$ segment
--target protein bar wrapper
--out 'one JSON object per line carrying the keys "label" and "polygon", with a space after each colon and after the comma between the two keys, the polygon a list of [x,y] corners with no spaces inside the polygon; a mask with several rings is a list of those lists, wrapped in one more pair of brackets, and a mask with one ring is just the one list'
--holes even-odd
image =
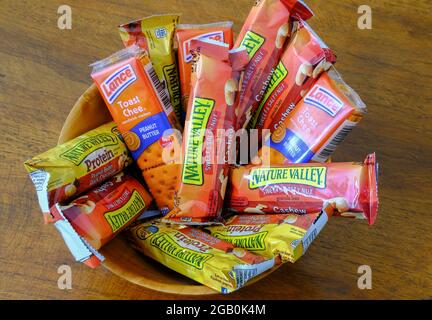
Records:
{"label": "protein bar wrapper", "polygon": [[302,0],[260,0],[255,2],[243,26],[234,46],[236,49],[244,45],[249,55],[250,61],[243,75],[240,91],[240,101],[237,111],[238,117],[237,128],[242,128],[247,127],[259,104],[264,94],[271,77],[273,68],[277,65],[285,43],[286,39],[290,37],[293,19],[301,19],[306,20],[314,15]]}
{"label": "protein bar wrapper", "polygon": [[309,246],[323,228],[327,222],[329,217],[325,212],[302,215],[288,214],[258,215],[248,214],[233,216],[222,226],[212,226],[206,228],[214,237],[232,243],[234,246],[243,248],[256,254],[268,257],[275,257],[279,255],[282,262],[295,262],[305,253]]}
{"label": "protein bar wrapper", "polygon": [[366,106],[356,92],[347,85],[333,67],[329,72],[322,73],[318,80],[305,96],[295,107],[265,142],[259,154],[264,162],[268,161],[272,165],[295,163],[305,163],[310,161],[325,162],[337,147],[361,120],[366,112]]}
{"label": "protein bar wrapper", "polygon": [[233,169],[231,173],[228,206],[237,213],[286,213],[305,214],[317,212],[329,205],[333,206],[336,215],[366,219],[370,225],[374,223],[377,214],[378,204],[378,194],[377,177],[378,165],[374,154],[369,154],[363,163],[349,162],[344,163],[302,164],[281,165],[268,167],[264,166],[246,166]]}
{"label": "protein bar wrapper", "polygon": [[276,259],[268,259],[254,254],[244,249],[235,247],[230,243],[216,238],[196,228],[180,226],[170,227],[162,223],[145,223],[131,227],[128,233],[133,245],[137,250],[181,274],[222,293],[229,293],[242,287],[250,280],[274,266]]}
{"label": "protein bar wrapper", "polygon": [[98,185],[121,171],[132,161],[127,148],[123,141],[115,123],[110,122],[51,149],[29,160],[25,161],[24,165],[36,189],[39,203],[46,222],[50,222],[51,218],[49,214],[51,207],[58,202],[64,202]]}
{"label": "protein bar wrapper", "polygon": [[233,45],[233,34],[232,27],[233,23],[230,21],[222,21],[224,22],[219,22],[207,24],[180,24],[177,26],[176,37],[178,45],[178,60],[181,85],[181,93],[183,109],[187,113],[188,100],[191,89],[191,78],[193,58],[191,51],[191,40],[212,40],[228,44],[229,48],[231,49]]}
{"label": "protein bar wrapper", "polygon": [[179,126],[168,97],[156,74],[151,62],[146,52],[134,44],[105,59],[92,64],[92,77],[100,92],[129,149],[141,170],[145,170],[165,163],[163,158],[164,152],[171,152],[173,144],[180,143],[180,138],[173,129]]}
{"label": "protein bar wrapper", "polygon": [[121,172],[101,185],[95,188],[66,205],[61,205],[57,204],[51,209],[51,213],[56,220],[63,216],[68,220],[74,229],[80,236],[85,238],[92,247],[97,250],[107,243],[126,227],[141,215],[148,207],[152,201],[152,198],[141,183],[128,174]]}
{"label": "protein bar wrapper", "polygon": [[164,217],[164,221],[186,224],[200,224],[213,223],[219,220],[222,208],[229,172],[229,164],[228,159],[234,157],[233,142],[235,118],[234,107],[238,85],[238,78],[241,70],[247,62],[247,54],[245,50],[229,51],[228,45],[210,40],[192,40],[192,47],[196,46],[199,52],[192,78],[192,88],[184,134],[184,141],[182,147],[183,161],[179,168],[179,180],[174,199],[174,208]]}
{"label": "protein bar wrapper", "polygon": [[290,112],[312,86],[323,71],[327,71],[336,60],[336,56],[305,21],[299,20],[296,32],[288,44],[284,49],[279,62],[275,68],[268,86],[255,114],[251,120],[250,127],[258,129],[270,129],[272,133],[277,127],[281,123],[286,119]]}
{"label": "protein bar wrapper", "polygon": [[174,49],[174,37],[175,29],[180,15],[172,14],[165,15],[155,15],[127,23],[119,26],[119,32],[124,45],[128,47],[135,44],[148,52],[156,73],[159,79],[166,87],[169,93],[171,104],[178,119],[184,118],[181,102],[180,84]]}

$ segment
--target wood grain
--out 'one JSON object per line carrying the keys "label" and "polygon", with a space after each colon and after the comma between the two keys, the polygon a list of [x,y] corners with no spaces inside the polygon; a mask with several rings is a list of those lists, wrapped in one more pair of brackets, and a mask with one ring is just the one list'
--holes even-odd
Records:
{"label": "wood grain", "polygon": [[[367,152],[376,151],[380,162],[380,208],[377,223],[372,227],[347,219],[333,219],[300,261],[293,265],[285,265],[267,278],[228,296],[203,296],[202,299],[373,299],[432,298],[432,200],[431,196],[432,170],[432,89],[430,53],[432,49],[431,38],[431,1],[361,0],[308,1],[316,15],[310,23],[338,55],[338,68],[348,83],[358,91],[368,106],[369,114],[336,152],[334,161],[361,160]],[[0,133],[0,299],[179,299],[188,298],[145,289],[121,279],[104,268],[91,270],[80,264],[74,263],[56,231],[42,223],[33,187],[22,165],[24,160],[55,145],[62,125],[71,107],[91,82],[88,64],[121,48],[121,43],[115,26],[138,17],[165,12],[182,12],[181,22],[200,23],[229,19],[234,21],[237,33],[253,1],[246,0],[230,1],[167,0],[163,1],[73,1],[73,30],[58,30],[57,25],[57,9],[64,1],[49,0],[41,2],[4,0],[0,12]],[[59,290],[57,286],[57,267],[69,263],[73,272],[73,290]],[[373,12],[373,30],[357,29],[357,8],[363,4],[371,5]],[[373,271],[373,290],[359,290],[357,286],[357,267],[369,264]]]}

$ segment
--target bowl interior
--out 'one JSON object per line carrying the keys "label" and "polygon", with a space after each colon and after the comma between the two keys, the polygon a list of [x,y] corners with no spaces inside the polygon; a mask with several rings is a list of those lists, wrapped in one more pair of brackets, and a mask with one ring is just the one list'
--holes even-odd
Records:
{"label": "bowl interior", "polygon": [[[120,235],[104,246],[100,251],[104,255],[105,259],[103,265],[112,272],[121,277],[131,282],[150,289],[163,292],[187,295],[197,295],[216,294],[218,292],[200,284],[182,275],[175,272],[135,251],[132,247],[128,245],[127,241]],[[74,105],[63,126],[58,141],[58,145],[112,120],[112,118],[96,86],[93,83],[83,94]],[[277,269],[279,267],[274,268],[248,282],[248,284],[255,282]]]}

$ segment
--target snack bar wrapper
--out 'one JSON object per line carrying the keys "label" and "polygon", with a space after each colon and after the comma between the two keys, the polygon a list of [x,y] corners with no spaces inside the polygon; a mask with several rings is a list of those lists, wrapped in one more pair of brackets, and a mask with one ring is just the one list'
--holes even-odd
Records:
{"label": "snack bar wrapper", "polygon": [[228,205],[235,213],[253,213],[257,214],[274,213],[286,213],[305,214],[317,212],[330,205],[334,208],[336,215],[366,219],[370,225],[374,223],[377,214],[378,202],[378,187],[377,183],[378,165],[374,154],[369,154],[363,163],[349,162],[345,163],[301,164],[284,165],[267,167],[263,166],[245,166],[233,169],[231,173]]}
{"label": "snack bar wrapper", "polygon": [[207,24],[180,24],[177,26],[176,37],[178,45],[178,60],[181,85],[181,90],[182,104],[185,112],[187,112],[188,100],[191,89],[191,77],[193,60],[193,56],[191,50],[191,44],[192,40],[212,40],[228,44],[229,48],[231,49],[233,45],[233,34],[232,27],[233,23],[230,21],[222,21],[224,22],[219,22]]}
{"label": "snack bar wrapper", "polygon": [[323,228],[328,220],[329,216],[323,211],[322,213],[313,213],[305,215],[285,214],[259,215],[248,214],[233,216],[222,226],[212,226],[206,228],[214,237],[232,243],[234,246],[242,248],[259,255],[269,257],[275,257],[280,256],[282,262],[295,262],[306,253],[307,249]]}
{"label": "snack bar wrapper", "polygon": [[175,29],[180,15],[171,14],[169,15],[155,15],[127,23],[119,26],[119,30],[121,38],[125,46],[128,47],[135,44],[147,51],[152,62],[155,71],[161,83],[163,83],[169,94],[171,104],[178,119],[184,118],[181,102],[180,84],[174,49],[174,37]]}
{"label": "snack bar wrapper", "polygon": [[178,173],[180,177],[174,200],[174,209],[164,217],[164,221],[186,224],[207,224],[219,221],[229,173],[229,158],[233,158],[233,146],[235,115],[234,110],[240,70],[247,64],[247,54],[245,49],[230,51],[228,45],[210,40],[193,40],[191,47],[199,50],[195,67],[192,77],[192,88],[184,134],[184,141],[182,147],[183,161],[179,167]]}
{"label": "snack bar wrapper", "polygon": [[305,96],[294,108],[287,117],[267,139],[259,153],[262,162],[268,162],[272,165],[286,164],[290,163],[325,162],[337,147],[361,120],[366,112],[366,106],[356,92],[347,85],[333,67],[328,72],[324,72]]}
{"label": "snack bar wrapper", "polygon": [[258,0],[251,10],[239,34],[234,47],[238,48],[242,46],[246,48],[250,61],[243,75],[240,90],[240,102],[236,111],[238,116],[237,128],[242,128],[247,127],[257,108],[262,98],[269,83],[274,68],[279,61],[286,39],[290,37],[294,19],[301,19],[306,20],[314,15],[303,1],[295,0]]}
{"label": "snack bar wrapper", "polygon": [[92,64],[93,68],[92,77],[100,92],[129,149],[141,170],[145,170],[165,163],[163,155],[170,152],[175,144],[179,144],[180,138],[174,128],[178,130],[179,124],[163,86],[157,76],[147,53],[135,44],[105,59]]}
{"label": "snack bar wrapper", "polygon": [[87,241],[94,249],[98,250],[141,215],[149,206],[153,199],[141,183],[130,175],[126,173],[121,172],[109,180],[66,205],[57,204],[51,208],[51,213],[55,222],[63,216],[67,219],[77,233]]}
{"label": "snack bar wrapper", "polygon": [[272,132],[276,129],[278,125],[284,121],[290,112],[312,86],[323,71],[329,70],[332,64],[336,62],[336,56],[305,21],[299,20],[297,30],[291,40],[285,48],[279,62],[275,68],[268,86],[262,99],[250,123],[250,128],[263,129],[268,129]]}
{"label": "snack bar wrapper", "polygon": [[121,171],[133,161],[114,122],[110,122],[49,150],[24,162],[24,165],[36,189],[39,204],[46,222],[50,222],[51,218],[49,214],[51,207],[58,202],[64,202],[98,185]]}
{"label": "snack bar wrapper", "polygon": [[230,293],[242,287],[253,278],[270,269],[275,265],[275,259],[268,259],[254,254],[244,249],[235,247],[230,243],[216,238],[196,228],[180,226],[170,227],[162,223],[146,223],[134,226],[129,231],[129,236],[133,245],[137,250],[181,274],[222,293]]}

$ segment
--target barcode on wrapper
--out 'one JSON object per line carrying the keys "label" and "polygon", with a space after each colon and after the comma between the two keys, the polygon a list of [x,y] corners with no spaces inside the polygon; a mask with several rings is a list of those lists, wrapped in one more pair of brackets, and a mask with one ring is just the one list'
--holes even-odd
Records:
{"label": "barcode on wrapper", "polygon": [[151,63],[150,63],[145,66],[145,70],[148,76],[151,81],[153,87],[158,96],[159,100],[162,105],[167,116],[171,114],[173,112],[173,108],[171,104],[169,94],[165,84],[165,82],[161,82],[158,77]]}
{"label": "barcode on wrapper", "polygon": [[355,122],[348,120],[346,120],[341,127],[337,129],[334,133],[321,148],[321,149],[316,152],[312,159],[313,161],[320,162],[326,162],[327,160],[332,154],[340,143],[341,143],[357,124],[359,122]]}

